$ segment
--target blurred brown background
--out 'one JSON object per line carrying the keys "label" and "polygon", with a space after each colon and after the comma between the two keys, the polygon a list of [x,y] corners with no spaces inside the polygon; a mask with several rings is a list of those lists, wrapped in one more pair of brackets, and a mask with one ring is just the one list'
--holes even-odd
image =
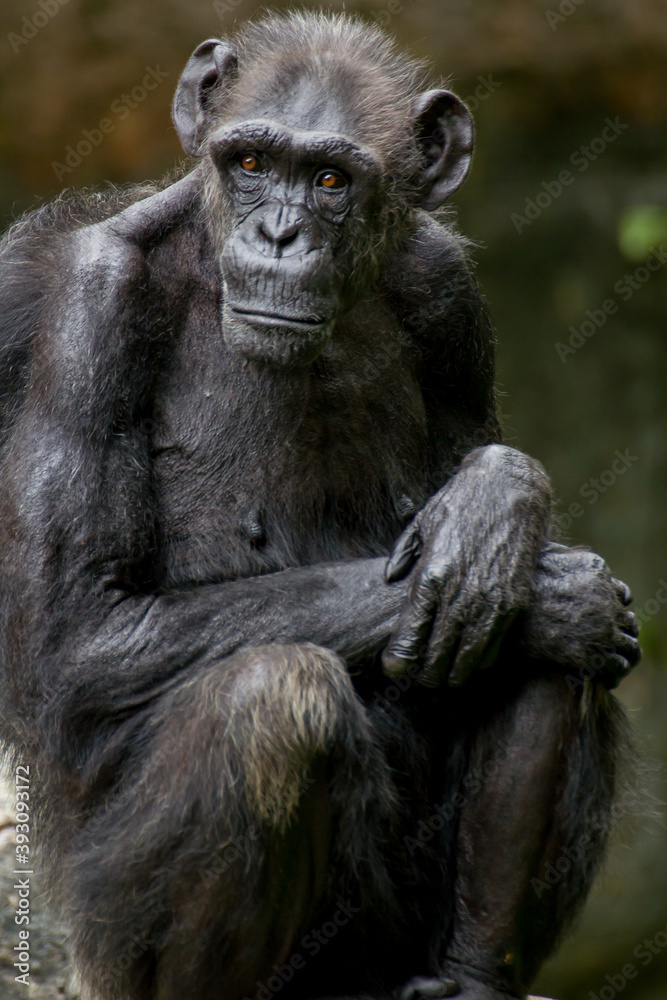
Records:
{"label": "blurred brown background", "polygon": [[[667,473],[667,360],[665,318],[667,270],[667,2],[657,0],[372,0],[330,4],[328,9],[356,11],[382,24],[416,55],[427,57],[473,108],[479,134],[472,176],[455,199],[461,229],[478,243],[479,274],[497,323],[503,421],[507,440],[540,458],[552,475],[561,503],[562,525],[571,541],[590,543],[633,588],[643,626],[644,662],[620,690],[652,761],[667,761],[667,553],[665,544]],[[206,37],[223,34],[264,8],[248,0],[2,0],[0,11],[0,213],[3,223],[64,187],[121,183],[160,175],[181,157],[168,112],[172,93],[191,48]],[[667,838],[662,804],[667,789],[660,764],[647,780],[656,805],[618,844],[576,934],[544,972],[539,989],[563,1000],[664,1000],[667,995]]]}

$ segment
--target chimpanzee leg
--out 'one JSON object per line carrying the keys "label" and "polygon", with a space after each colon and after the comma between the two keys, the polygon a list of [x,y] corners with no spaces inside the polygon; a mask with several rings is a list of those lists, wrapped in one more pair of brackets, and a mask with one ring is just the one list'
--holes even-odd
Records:
{"label": "chimpanzee leg", "polygon": [[347,880],[354,888],[355,909],[383,907],[382,894],[393,892],[379,845],[391,834],[395,806],[388,768],[376,744],[366,711],[354,691],[344,664],[335,655],[313,645],[287,646],[273,645],[247,650],[188,678],[149,706],[127,749],[125,785],[99,807],[74,840],[65,866],[76,962],[96,997],[141,1000],[214,1000],[252,997],[293,954],[295,942],[312,927],[314,919],[339,899],[346,903]]}
{"label": "chimpanzee leg", "polygon": [[[477,677],[468,690],[454,695],[453,710],[465,722],[449,756],[455,757],[468,746],[468,772],[456,795],[448,794],[448,804],[460,810],[456,849],[455,913],[452,928],[435,943],[433,964],[460,984],[459,1000],[495,1000],[524,996],[538,969],[585,898],[604,851],[614,784],[614,766],[621,711],[612,697],[599,686],[583,694],[571,692],[561,670],[531,662],[508,688],[507,668],[498,663],[497,674]],[[403,991],[406,998],[420,995],[417,983]]]}

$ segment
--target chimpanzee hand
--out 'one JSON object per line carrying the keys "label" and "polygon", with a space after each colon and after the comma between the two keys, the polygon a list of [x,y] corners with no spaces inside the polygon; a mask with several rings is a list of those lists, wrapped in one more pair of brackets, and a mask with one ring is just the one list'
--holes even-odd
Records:
{"label": "chimpanzee hand", "polygon": [[639,661],[641,654],[637,638],[638,628],[635,616],[627,607],[633,598],[628,587],[612,577],[606,564],[600,556],[583,549],[573,549],[552,542],[540,556],[534,579],[532,594],[528,608],[517,626],[520,630],[521,642],[530,655],[577,667],[592,667],[596,677],[609,687],[615,687]]}
{"label": "chimpanzee hand", "polygon": [[496,444],[472,450],[450,481],[426,503],[397,541],[386,568],[387,582],[398,580],[414,568],[407,603],[383,655],[384,672],[393,677],[420,663],[419,683],[432,687],[448,679],[449,685],[461,685],[475,668],[492,664],[506,630],[518,612],[528,606],[534,572],[540,550],[544,546],[550,506],[550,484],[540,464],[513,449]]}

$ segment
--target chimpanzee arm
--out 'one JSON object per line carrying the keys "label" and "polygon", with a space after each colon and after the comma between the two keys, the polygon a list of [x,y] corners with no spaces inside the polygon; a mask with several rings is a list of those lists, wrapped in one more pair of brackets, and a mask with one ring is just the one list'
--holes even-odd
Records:
{"label": "chimpanzee arm", "polygon": [[0,493],[0,521],[3,592],[1,632],[8,646],[5,659],[22,665],[23,674],[14,670],[13,700],[40,716],[55,740],[77,720],[82,734],[106,717],[128,714],[182,671],[220,660],[241,646],[273,642],[317,642],[352,660],[382,647],[395,623],[407,586],[389,587],[384,580],[384,559],[371,559],[299,568],[260,577],[198,587],[176,593],[160,594],[152,563],[156,534],[148,438],[142,427],[142,408],[149,405],[158,347],[146,324],[169,322],[158,315],[150,268],[143,250],[118,234],[120,223],[116,219],[72,235],[73,251],[62,259],[62,287],[35,338],[32,374],[21,415],[6,451]]}
{"label": "chimpanzee arm", "polygon": [[387,568],[387,580],[395,581],[410,573],[410,593],[398,625],[382,657],[388,674],[401,673],[417,660],[424,666],[419,680],[425,684],[462,683],[473,669],[493,657],[512,618],[527,604],[538,555],[547,538],[551,498],[550,483],[538,463],[519,452],[501,445],[494,403],[494,340],[489,318],[461,240],[423,215],[412,238],[389,270],[393,284],[388,296],[404,329],[412,336],[422,355],[420,378],[426,411],[428,433],[427,452],[428,476],[434,494],[397,541]]}
{"label": "chimpanzee arm", "polygon": [[402,534],[386,568],[390,580],[400,579],[413,568],[408,603],[383,656],[388,673],[401,673],[417,660],[423,662],[422,683],[462,683],[473,669],[491,664],[515,615],[520,614],[515,632],[530,656],[578,666],[595,652],[605,651],[605,666],[598,676],[613,685],[639,660],[637,630],[625,585],[613,580],[603,560],[590,553],[570,550],[549,541],[551,495],[548,479],[538,463],[514,449],[498,446],[500,438],[493,397],[494,339],[486,308],[460,241],[444,228],[424,217],[400,262],[390,270],[395,279],[392,293],[397,314],[423,351],[422,382],[429,432],[429,471],[434,488],[445,482]]}

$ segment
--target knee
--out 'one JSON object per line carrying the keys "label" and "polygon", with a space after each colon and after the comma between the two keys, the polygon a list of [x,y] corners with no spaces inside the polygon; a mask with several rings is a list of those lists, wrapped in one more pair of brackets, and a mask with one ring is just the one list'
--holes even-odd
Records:
{"label": "knee", "polygon": [[578,714],[580,699],[575,692],[571,691],[562,672],[556,668],[552,669],[547,664],[543,669],[533,663],[533,669],[524,682],[522,693],[518,700],[521,713],[529,717],[558,721],[563,718]]}
{"label": "knee", "polygon": [[272,644],[239,652],[207,677],[202,694],[210,712],[224,720],[221,749],[228,768],[241,774],[250,812],[261,821],[282,826],[291,818],[303,793],[309,789],[314,761],[351,748],[370,735],[365,711],[355,692],[344,663],[330,651],[311,644],[289,645]]}
{"label": "knee", "polygon": [[220,668],[221,675],[208,675],[209,693],[215,701],[220,683],[230,715],[254,737],[270,732],[305,751],[325,750],[348,711],[355,715],[361,706],[356,696],[345,665],[334,653],[312,644],[273,644],[244,650],[229,658]]}
{"label": "knee", "polygon": [[531,676],[526,682],[514,706],[514,719],[517,730],[525,735],[528,740],[543,744],[562,742],[567,733],[576,730],[581,714],[581,699],[569,689],[565,679],[559,671],[549,671]]}

